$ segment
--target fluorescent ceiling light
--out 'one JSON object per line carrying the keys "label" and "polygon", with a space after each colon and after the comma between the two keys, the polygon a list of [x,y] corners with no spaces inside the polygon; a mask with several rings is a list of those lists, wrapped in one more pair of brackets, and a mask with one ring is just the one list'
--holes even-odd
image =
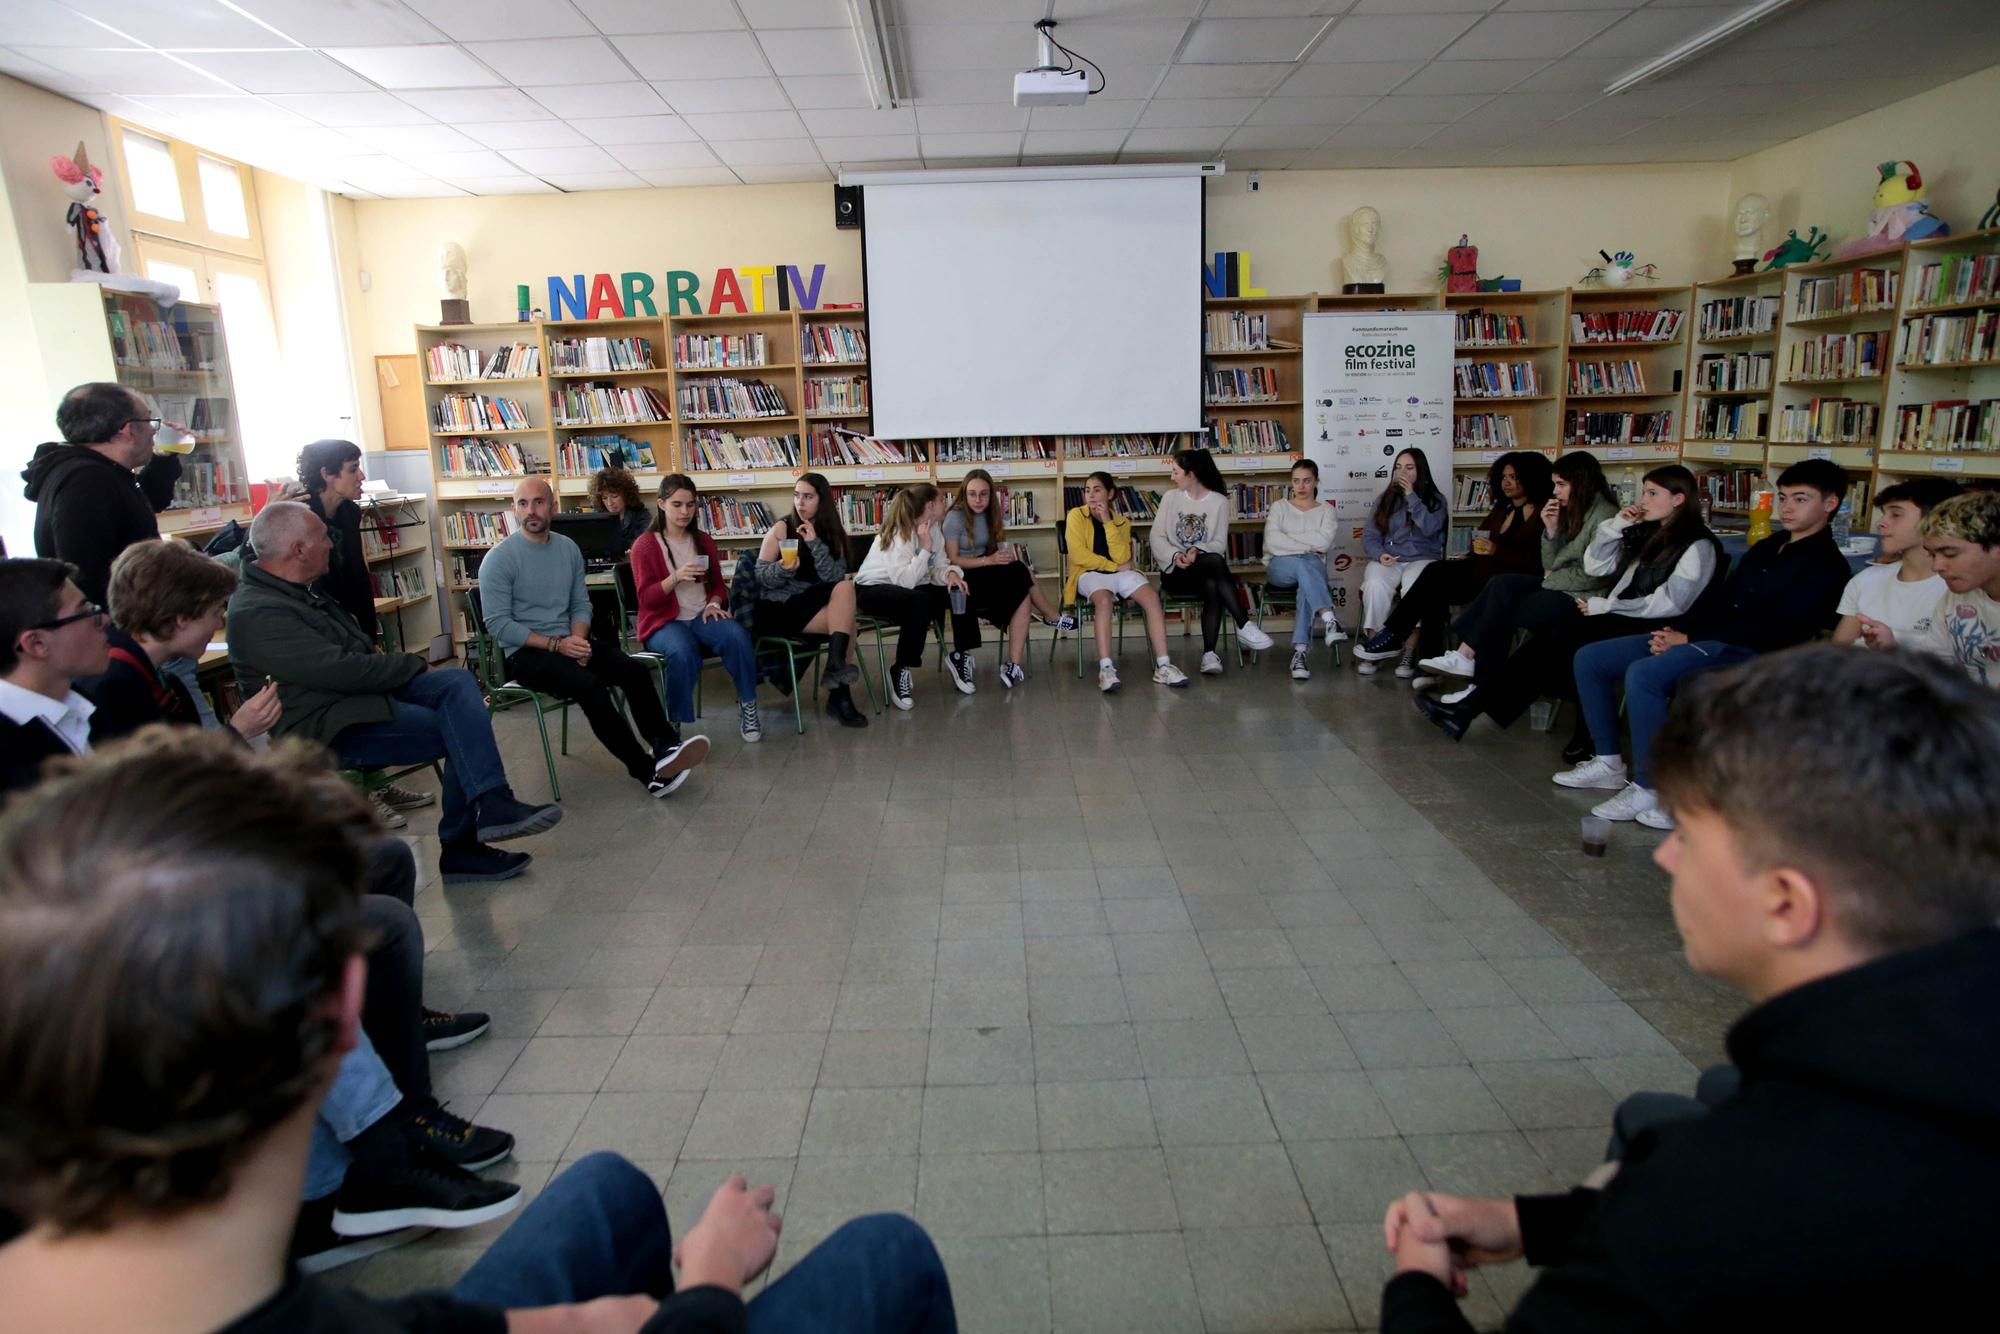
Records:
{"label": "fluorescent ceiling light", "polygon": [[1616,78],[1603,90],[1606,95],[1615,96],[1694,60],[1778,14],[1799,4],[1803,0],[1759,0],[1752,5]]}
{"label": "fluorescent ceiling light", "polygon": [[895,64],[888,47],[888,22],[880,11],[884,0],[846,0],[851,25],[855,33],[860,60],[873,107],[877,110],[896,108],[902,100],[897,84]]}
{"label": "fluorescent ceiling light", "polygon": [[969,183],[1046,180],[1129,178],[1133,179],[1222,175],[1227,165],[1220,160],[1204,162],[1107,164],[1101,165],[1051,165],[1012,167],[911,170],[841,171],[838,183],[849,186]]}

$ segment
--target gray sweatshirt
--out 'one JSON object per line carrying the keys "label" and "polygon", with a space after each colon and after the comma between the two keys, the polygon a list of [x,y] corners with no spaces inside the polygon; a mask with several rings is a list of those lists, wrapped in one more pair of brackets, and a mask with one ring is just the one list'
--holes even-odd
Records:
{"label": "gray sweatshirt", "polygon": [[486,628],[509,654],[526,646],[531,632],[560,638],[568,635],[576,622],[588,624],[593,617],[586,589],[584,563],[576,543],[562,534],[551,534],[546,543],[538,543],[517,531],[487,553],[478,568],[480,594]]}

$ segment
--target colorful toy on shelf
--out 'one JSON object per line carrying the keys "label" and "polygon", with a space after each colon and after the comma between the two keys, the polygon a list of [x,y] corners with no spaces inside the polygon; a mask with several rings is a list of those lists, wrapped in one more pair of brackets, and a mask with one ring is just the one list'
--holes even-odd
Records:
{"label": "colorful toy on shelf", "polygon": [[1789,230],[1785,241],[1763,255],[1766,272],[1823,258],[1822,252],[1829,240],[1815,225],[1810,227],[1808,237],[1800,238],[1795,229]]}
{"label": "colorful toy on shelf", "polygon": [[1653,264],[1637,264],[1633,252],[1620,251],[1613,254],[1600,250],[1599,255],[1605,261],[1603,265],[1593,267],[1584,274],[1579,285],[1593,282],[1604,288],[1618,288],[1626,286],[1635,278],[1652,281],[1657,279],[1657,266]]}
{"label": "colorful toy on shelf", "polygon": [[1478,264],[1478,248],[1470,243],[1468,234],[1461,234],[1458,243],[1448,249],[1445,265],[1439,270],[1447,292],[1472,292],[1478,290],[1477,268]]}
{"label": "colorful toy on shelf", "polygon": [[1873,197],[1874,209],[1870,216],[1868,235],[1842,245],[1837,253],[1842,257],[1888,248],[1905,242],[1950,235],[1950,229],[1944,221],[1931,214],[1925,201],[1926,187],[1916,165],[1906,159],[1881,163],[1878,167],[1880,180]]}
{"label": "colorful toy on shelf", "polygon": [[74,231],[79,270],[103,273],[117,273],[120,260],[120,248],[106,220],[94,203],[102,189],[103,169],[89,162],[84,144],[79,141],[73,157],[53,156],[49,165],[63,185],[63,192],[71,201],[65,218]]}

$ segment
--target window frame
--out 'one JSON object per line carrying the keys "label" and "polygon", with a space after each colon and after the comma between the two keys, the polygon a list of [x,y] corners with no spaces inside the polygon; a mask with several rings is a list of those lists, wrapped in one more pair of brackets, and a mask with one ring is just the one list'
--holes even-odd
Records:
{"label": "window frame", "polygon": [[[263,256],[260,218],[251,168],[225,155],[192,145],[167,133],[114,116],[109,118],[120,201],[132,232],[240,258],[262,261]],[[185,222],[140,211],[133,196],[123,137],[129,132],[166,143],[174,166]],[[243,238],[210,228],[198,163],[204,157],[234,169],[250,234]]]}

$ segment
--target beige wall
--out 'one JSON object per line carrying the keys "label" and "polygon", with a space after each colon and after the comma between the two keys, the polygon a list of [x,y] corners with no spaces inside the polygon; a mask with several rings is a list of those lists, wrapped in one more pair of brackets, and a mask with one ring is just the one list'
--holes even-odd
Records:
{"label": "beige wall", "polygon": [[1767,244],[1775,245],[1789,227],[1804,232],[1815,224],[1841,242],[1865,234],[1880,162],[1895,159],[1913,160],[1925,178],[1931,209],[1959,232],[1972,230],[2000,187],[2000,144],[1994,135],[2000,124],[2000,65],[1729,164],[1731,199],[1752,190],[1768,195],[1775,210]]}
{"label": "beige wall", "polygon": [[297,429],[304,438],[357,438],[356,397],[328,212],[328,196],[320,189],[257,169],[254,178],[274,320],[286,369]]}
{"label": "beige wall", "polygon": [[75,264],[74,242],[65,218],[69,202],[48,163],[52,155],[71,155],[81,140],[93,164],[106,172],[105,187],[96,204],[111,219],[129,271],[132,267],[132,246],[115,183],[119,169],[112,153],[106,120],[98,110],[0,74],[0,174],[5,177],[20,249],[30,282],[65,281]]}

